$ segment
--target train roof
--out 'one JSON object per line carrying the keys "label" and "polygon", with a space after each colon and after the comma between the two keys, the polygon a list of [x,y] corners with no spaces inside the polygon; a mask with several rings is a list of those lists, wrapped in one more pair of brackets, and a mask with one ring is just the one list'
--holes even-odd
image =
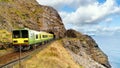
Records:
{"label": "train roof", "polygon": [[20,29],[15,29],[11,31],[23,30],[27,30],[34,31],[41,33],[50,34],[48,32],[42,31],[33,30],[28,28],[24,28]]}
{"label": "train roof", "polygon": [[20,30],[31,30],[27,28],[22,28],[20,29],[14,29],[11,31]]}

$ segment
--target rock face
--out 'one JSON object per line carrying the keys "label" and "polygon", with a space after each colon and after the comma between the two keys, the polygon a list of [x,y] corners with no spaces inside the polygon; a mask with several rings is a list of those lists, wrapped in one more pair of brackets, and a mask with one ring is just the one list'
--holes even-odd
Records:
{"label": "rock face", "polygon": [[[103,50],[100,50],[100,49],[96,43],[92,38],[93,37],[87,36],[89,35],[84,35],[74,30],[71,29],[66,31],[66,36],[70,38],[66,39],[65,40],[64,38],[63,43],[65,47],[66,48],[70,51],[77,63],[78,62],[80,64],[86,65],[85,66],[85,68],[91,68],[95,67],[96,68],[100,68],[98,67],[102,68],[104,68],[100,66],[102,65],[105,66],[107,68],[111,68],[111,67],[108,61],[108,57],[101,51]],[[98,63],[102,64],[100,65],[96,65],[98,64],[94,65],[88,62],[92,61],[90,62],[96,61]],[[80,60],[82,57],[88,59],[86,60],[87,62],[82,61],[82,59],[80,62]],[[75,55],[79,57],[77,57],[73,56]],[[74,39],[69,39],[72,38]],[[87,67],[86,66],[87,64]]]}
{"label": "rock face", "polygon": [[37,0],[0,0],[0,9],[3,9],[0,12],[0,29],[5,29],[9,31],[13,30],[11,29],[25,28],[23,27],[28,28],[40,31],[41,30],[49,32],[54,34],[55,36],[55,38],[59,38],[64,37],[64,32],[65,34],[66,29],[65,29],[63,24],[61,18],[56,10],[51,7],[39,5],[36,1]]}

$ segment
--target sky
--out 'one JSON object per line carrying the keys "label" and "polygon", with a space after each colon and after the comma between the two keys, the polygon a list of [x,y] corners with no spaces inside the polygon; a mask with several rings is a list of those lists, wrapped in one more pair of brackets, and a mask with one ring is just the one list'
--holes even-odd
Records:
{"label": "sky", "polygon": [[40,3],[38,4],[44,5],[51,6],[57,10],[61,17],[64,24],[67,30],[68,29],[74,29],[80,32],[89,34],[102,35],[112,35],[118,33],[120,34],[120,0],[36,0]]}

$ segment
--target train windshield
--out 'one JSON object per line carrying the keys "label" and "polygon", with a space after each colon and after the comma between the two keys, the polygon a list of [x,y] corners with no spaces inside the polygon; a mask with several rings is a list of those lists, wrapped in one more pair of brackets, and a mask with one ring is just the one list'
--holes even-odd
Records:
{"label": "train windshield", "polygon": [[28,38],[28,31],[26,30],[17,30],[13,31],[13,38]]}
{"label": "train windshield", "polygon": [[16,30],[14,31],[13,32],[13,38],[20,38],[20,31]]}
{"label": "train windshield", "polygon": [[21,31],[22,37],[23,38],[28,38],[28,31],[27,30],[23,30]]}

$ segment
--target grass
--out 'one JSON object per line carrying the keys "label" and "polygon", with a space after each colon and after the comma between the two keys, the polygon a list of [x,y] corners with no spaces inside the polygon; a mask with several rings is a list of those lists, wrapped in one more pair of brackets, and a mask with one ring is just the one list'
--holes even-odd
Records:
{"label": "grass", "polygon": [[9,32],[3,29],[4,30],[0,30],[0,49],[4,49],[8,47],[8,43],[11,43],[12,41],[12,34]]}
{"label": "grass", "polygon": [[1,39],[0,37],[0,42],[4,43],[8,42],[12,42],[12,37],[11,33],[3,29],[4,30],[0,30],[0,35]]}
{"label": "grass", "polygon": [[[68,52],[63,46],[61,43],[61,41],[56,41],[54,42],[49,46],[37,54],[33,56],[33,57],[28,60],[24,62],[22,62],[23,68],[82,68],[82,66],[81,66],[76,63],[75,62],[72,58]],[[13,68],[18,68],[18,65],[17,65]]]}
{"label": "grass", "polygon": [[0,0],[0,2],[9,2],[9,0]]}
{"label": "grass", "polygon": [[[43,8],[33,0],[32,1],[30,0],[24,1],[26,0],[21,1],[23,0],[19,1],[21,0],[0,0],[1,5],[0,8],[1,9],[3,10],[0,10],[0,18],[3,18],[1,19],[0,20],[1,22],[5,21],[10,23],[11,29],[14,28],[18,28],[25,27],[34,28],[31,26],[35,23],[33,22],[37,22],[34,24],[38,24],[38,26],[42,26],[41,22],[42,23],[40,20],[37,19],[41,19],[42,15],[44,11],[44,8]],[[8,27],[4,26],[1,26],[1,28],[5,28],[4,27],[7,29],[9,29],[9,25],[6,26]],[[27,22],[27,26],[26,24]]]}
{"label": "grass", "polygon": [[14,52],[14,49],[10,48],[9,48],[5,50],[0,50],[0,56],[6,55],[6,54]]}

